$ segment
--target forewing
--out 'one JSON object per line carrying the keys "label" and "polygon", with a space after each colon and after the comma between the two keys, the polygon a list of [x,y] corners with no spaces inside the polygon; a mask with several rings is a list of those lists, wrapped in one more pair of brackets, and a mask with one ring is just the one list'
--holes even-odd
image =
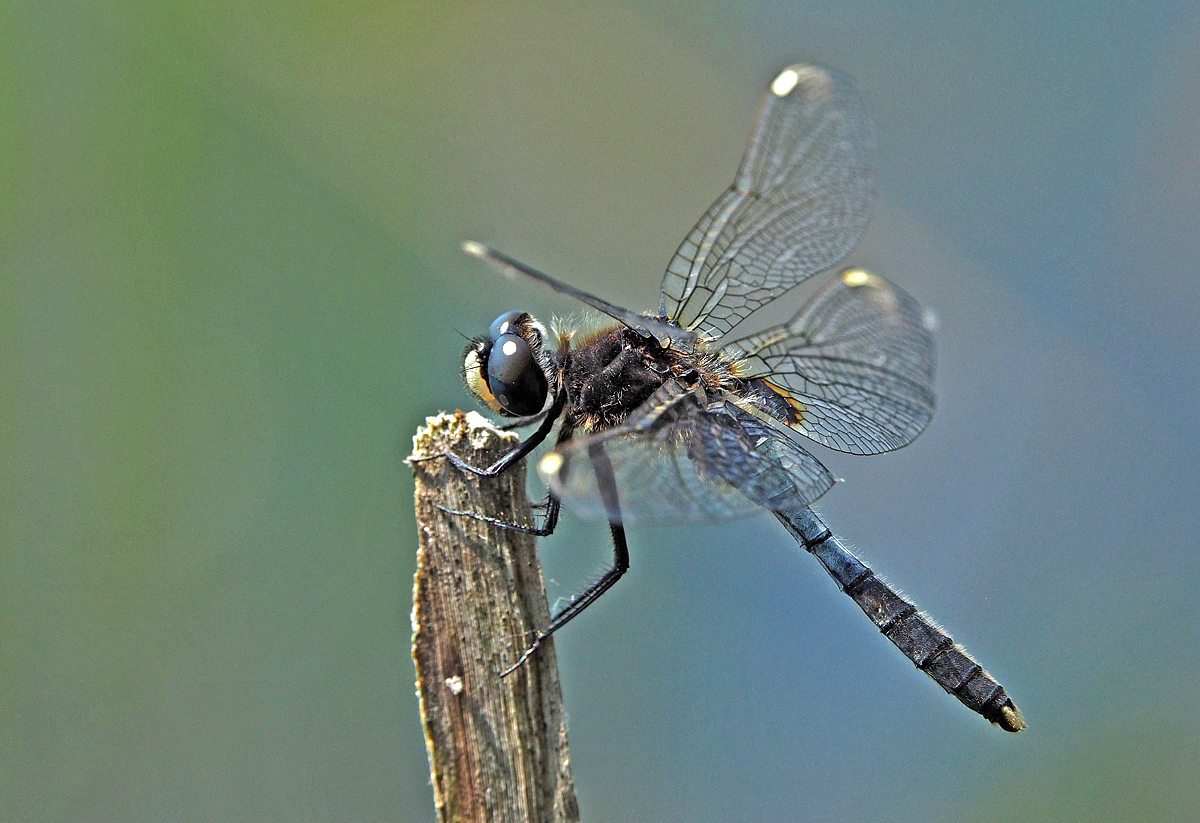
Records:
{"label": "forewing", "polygon": [[474,241],[468,241],[461,244],[464,252],[488,264],[511,279],[531,281],[579,301],[614,318],[626,326],[648,337],[653,335],[664,347],[672,342],[685,348],[691,347],[696,341],[696,333],[667,324],[660,318],[644,316],[615,305],[583,290],[563,282],[488,246]]}
{"label": "forewing", "polygon": [[760,377],[790,396],[802,420],[794,427],[806,436],[834,450],[859,454],[871,454],[897,449],[911,442],[928,424],[934,409],[933,380],[934,354],[933,339],[920,306],[910,295],[880,276],[852,268],[833,278],[787,323],[725,345],[721,355],[740,364],[738,373],[748,377]]}
{"label": "forewing", "polygon": [[721,338],[752,312],[811,275],[836,265],[849,253],[866,228],[874,198],[875,130],[851,78],[831,69],[799,64],[782,71],[766,92],[734,184],[711,207],[679,247],[663,278],[661,307],[666,317],[706,338]]}
{"label": "forewing", "polygon": [[[543,479],[573,512],[592,519],[617,519],[629,523],[659,523],[721,521],[753,514],[764,509],[783,509],[810,504],[833,485],[834,479],[820,462],[793,440],[793,433],[769,418],[746,409],[726,394],[714,397],[670,380],[620,427],[562,444],[543,458],[538,467]],[[597,468],[596,449],[608,459],[617,492],[619,512],[609,511],[598,483],[608,467]]]}

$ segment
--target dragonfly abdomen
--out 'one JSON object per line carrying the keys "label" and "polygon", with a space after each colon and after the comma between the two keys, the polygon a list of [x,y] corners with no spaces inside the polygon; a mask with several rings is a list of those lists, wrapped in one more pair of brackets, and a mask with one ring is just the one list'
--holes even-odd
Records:
{"label": "dragonfly abdomen", "polygon": [[826,570],[890,641],[894,644],[920,669],[969,708],[1006,731],[1017,732],[1027,728],[1022,715],[1002,686],[959,645],[913,605],[882,580],[847,548],[810,509],[775,512],[776,516],[804,547],[818,559]]}

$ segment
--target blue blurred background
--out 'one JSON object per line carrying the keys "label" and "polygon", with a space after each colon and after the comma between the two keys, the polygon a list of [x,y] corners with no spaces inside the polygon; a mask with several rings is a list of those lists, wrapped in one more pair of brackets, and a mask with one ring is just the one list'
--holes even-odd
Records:
{"label": "blue blurred background", "polygon": [[[476,238],[633,309],[656,307],[659,275],[686,230],[732,178],[762,88],[782,65],[801,59],[831,64],[856,76],[878,119],[882,199],[867,237],[850,259],[898,281],[939,316],[938,414],[914,446],[881,458],[818,454],[845,480],[818,507],[832,526],[972,650],[1013,695],[1031,727],[1016,737],[991,728],[914,670],[768,517],[717,528],[641,529],[631,535],[632,574],[558,639],[577,789],[585,821],[1193,821],[1200,818],[1199,426],[1200,330],[1200,3],[1052,4],[616,2],[320,3],[293,0],[0,4],[0,817],[7,821],[423,821],[434,817],[408,647],[415,532],[405,454],[423,416],[472,404],[457,377],[463,340],[512,307],[568,315],[578,307],[504,281],[458,253],[459,241]],[[541,548],[553,601],[574,591],[609,559],[605,529],[570,518]]]}

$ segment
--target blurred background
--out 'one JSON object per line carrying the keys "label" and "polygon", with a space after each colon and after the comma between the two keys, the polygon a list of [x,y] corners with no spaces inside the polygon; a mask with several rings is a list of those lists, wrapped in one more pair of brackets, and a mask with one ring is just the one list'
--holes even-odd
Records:
{"label": "blurred background", "polygon": [[[512,307],[565,316],[579,307],[503,280],[458,252],[459,241],[476,238],[625,306],[654,309],[662,268],[695,220],[732,179],[762,89],[786,63],[821,61],[855,75],[877,118],[881,161],[877,217],[850,261],[893,278],[939,316],[938,414],[910,448],[873,459],[816,452],[844,480],[817,507],[832,527],[967,646],[1010,691],[1031,727],[1016,737],[987,726],[914,669],[767,516],[718,528],[641,529],[631,534],[632,573],[558,639],[574,771],[584,821],[1192,821],[1200,818],[1199,439],[1200,356],[1200,3],[1005,3],[974,7],[874,2],[354,2],[111,1],[0,4],[0,817],[7,821],[428,821],[434,815],[408,645],[415,535],[406,453],[425,415],[473,405],[458,377],[464,339]],[[541,546],[552,602],[575,591],[611,558],[604,528],[571,518]]]}

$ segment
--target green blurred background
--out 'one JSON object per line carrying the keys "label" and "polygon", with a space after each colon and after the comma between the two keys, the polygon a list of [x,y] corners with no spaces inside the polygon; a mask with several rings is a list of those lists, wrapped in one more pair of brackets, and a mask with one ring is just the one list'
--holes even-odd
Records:
{"label": "green blurred background", "polygon": [[[845,481],[821,502],[830,524],[979,656],[1022,706],[1031,729],[1015,737],[988,727],[915,671],[768,517],[717,528],[643,529],[631,534],[632,574],[558,639],[576,780],[584,821],[1192,821],[1200,819],[1200,660],[1198,578],[1200,325],[1200,4],[1009,2],[983,6],[879,2],[323,3],[280,0],[67,3],[0,2],[0,819],[7,821],[423,821],[434,817],[408,648],[415,533],[406,452],[424,415],[471,404],[457,377],[463,340],[512,307],[563,315],[578,307],[504,281],[457,252],[459,241],[478,238],[621,304],[652,309],[662,268],[692,223],[731,179],[762,88],[780,67],[799,59],[833,64],[857,77],[877,117],[882,165],[878,216],[852,260],[897,280],[939,315],[939,415],[916,445],[872,459],[819,454]],[[570,518],[542,547],[552,600],[574,592],[609,558],[604,529]]]}

